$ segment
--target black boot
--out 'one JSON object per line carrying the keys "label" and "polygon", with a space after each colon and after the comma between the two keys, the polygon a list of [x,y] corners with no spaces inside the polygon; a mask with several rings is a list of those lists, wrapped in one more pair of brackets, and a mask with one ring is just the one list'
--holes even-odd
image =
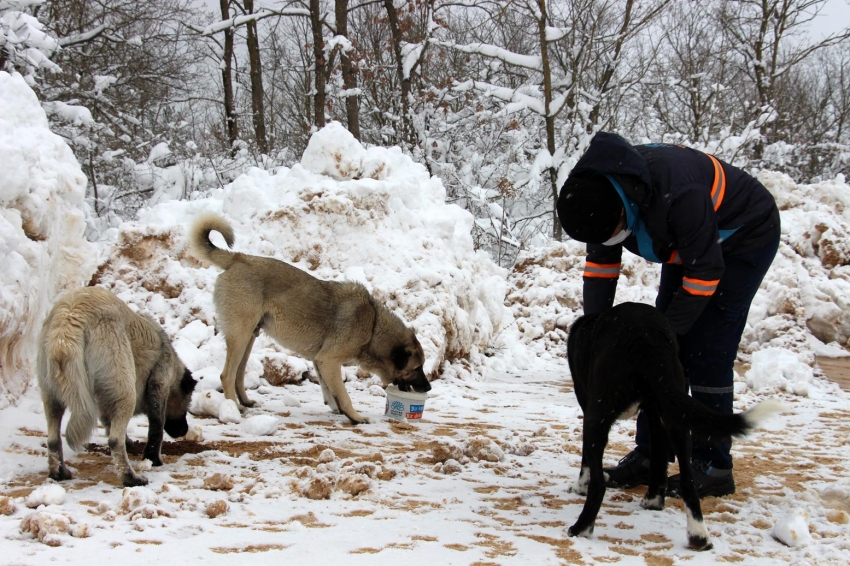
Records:
{"label": "black boot", "polygon": [[617,466],[603,469],[606,476],[606,487],[613,488],[628,488],[640,485],[647,485],[649,479],[650,461],[649,457],[635,450],[628,454],[619,461]]}
{"label": "black boot", "polygon": [[[692,463],[694,479],[699,498],[710,496],[720,497],[736,493],[732,469],[716,469],[709,464],[695,459]],[[668,478],[667,495],[671,497],[681,498],[681,479],[679,473]]]}

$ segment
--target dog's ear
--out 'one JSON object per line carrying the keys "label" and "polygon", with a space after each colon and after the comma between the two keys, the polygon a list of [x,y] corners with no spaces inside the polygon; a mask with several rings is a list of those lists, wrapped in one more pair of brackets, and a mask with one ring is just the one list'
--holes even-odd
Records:
{"label": "dog's ear", "polygon": [[191,372],[187,369],[185,369],[180,385],[181,391],[185,395],[192,393],[196,386],[197,382],[193,377]]}
{"label": "dog's ear", "polygon": [[390,357],[396,369],[401,370],[405,368],[408,362],[410,355],[404,346],[399,345],[395,347],[391,350]]}

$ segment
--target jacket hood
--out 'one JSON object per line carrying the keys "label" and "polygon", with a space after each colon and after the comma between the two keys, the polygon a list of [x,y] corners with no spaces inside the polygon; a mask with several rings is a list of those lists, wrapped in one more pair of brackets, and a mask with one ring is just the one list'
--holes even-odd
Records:
{"label": "jacket hood", "polygon": [[605,132],[598,132],[591,141],[588,148],[571,171],[570,175],[592,172],[606,174],[615,174],[637,176],[645,185],[650,185],[650,179],[648,165],[644,157],[630,144],[623,138],[617,134]]}

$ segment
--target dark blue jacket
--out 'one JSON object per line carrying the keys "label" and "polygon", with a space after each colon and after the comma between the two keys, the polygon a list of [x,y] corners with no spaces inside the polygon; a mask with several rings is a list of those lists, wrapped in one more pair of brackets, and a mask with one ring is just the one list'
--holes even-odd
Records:
{"label": "dark blue jacket", "polygon": [[[608,174],[626,204],[627,218],[632,233],[621,245],[588,244],[584,282],[584,308],[586,315],[609,309],[613,304],[623,247],[651,261],[682,265],[683,284],[665,313],[678,334],[685,334],[700,315],[714,292],[724,272],[724,258],[756,250],[775,239],[780,231],[779,213],[772,195],[760,182],[740,169],[694,149],[662,144],[633,146],[617,134],[598,132],[569,176],[593,173]],[[557,207],[564,206],[563,189]]]}

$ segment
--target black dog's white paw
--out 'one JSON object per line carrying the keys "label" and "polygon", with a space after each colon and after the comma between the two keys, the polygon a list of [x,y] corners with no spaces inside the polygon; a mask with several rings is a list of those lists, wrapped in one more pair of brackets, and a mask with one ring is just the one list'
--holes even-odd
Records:
{"label": "black dog's white paw", "polygon": [[593,525],[583,530],[579,529],[577,524],[572,526],[568,530],[568,535],[571,537],[577,537],[592,538],[594,528]]}
{"label": "black dog's white paw", "polygon": [[643,509],[652,510],[663,510],[665,505],[665,497],[662,495],[658,495],[652,498],[646,497],[641,500],[640,504]]}

